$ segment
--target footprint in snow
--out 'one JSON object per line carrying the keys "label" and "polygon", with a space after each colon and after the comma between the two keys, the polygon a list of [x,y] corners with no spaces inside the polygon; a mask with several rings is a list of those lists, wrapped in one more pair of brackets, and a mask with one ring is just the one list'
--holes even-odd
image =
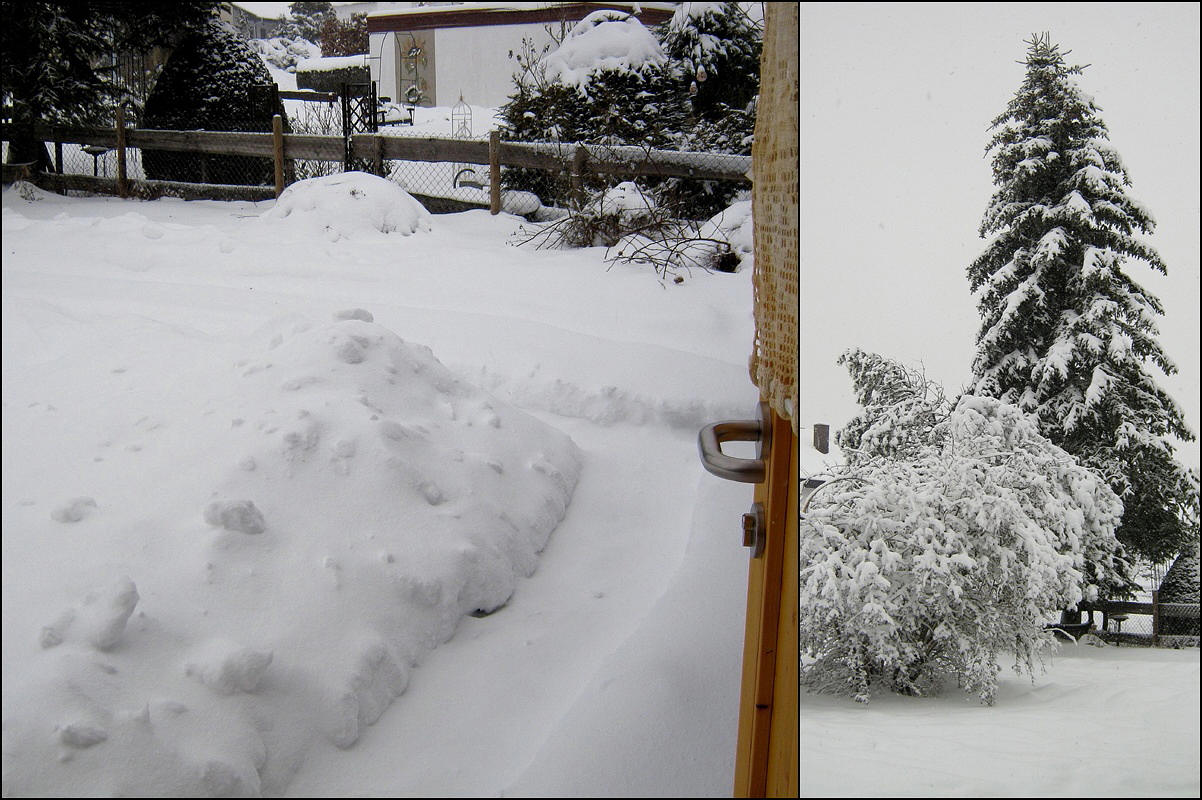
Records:
{"label": "footprint in snow", "polygon": [[97,507],[96,501],[90,497],[77,497],[69,500],[52,511],[50,516],[56,521],[66,523],[77,522],[90,514],[92,509]]}

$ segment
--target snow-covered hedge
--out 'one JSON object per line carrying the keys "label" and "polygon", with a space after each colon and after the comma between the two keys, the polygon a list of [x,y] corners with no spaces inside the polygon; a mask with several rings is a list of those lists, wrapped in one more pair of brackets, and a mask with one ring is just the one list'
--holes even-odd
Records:
{"label": "snow-covered hedge", "polygon": [[343,83],[366,83],[370,81],[369,69],[365,64],[365,56],[345,56],[341,57],[315,58],[305,59],[298,62],[295,69],[298,89],[305,89],[328,92],[340,92]]}
{"label": "snow-covered hedge", "polygon": [[[869,408],[859,436],[887,446],[853,452],[848,472],[814,492],[801,524],[801,640],[804,683],[814,690],[845,693],[867,703],[874,683],[908,695],[934,692],[948,675],[989,705],[995,700],[999,657],[1012,652],[1016,667],[1030,672],[1053,640],[1042,624],[1060,611],[1124,583],[1127,567],[1114,533],[1123,513],[1122,503],[1106,483],[1040,434],[1035,422],[1016,407],[993,399],[966,395],[952,405],[902,367],[873,391],[859,393],[882,400]],[[881,377],[889,369],[861,372]]]}
{"label": "snow-covered hedge", "polygon": [[622,72],[628,71],[640,72],[650,67],[664,64],[667,59],[654,35],[644,27],[638,19],[616,10],[602,9],[591,13],[574,26],[558,48],[545,58],[547,80],[574,87],[584,87],[595,74],[605,71]]}

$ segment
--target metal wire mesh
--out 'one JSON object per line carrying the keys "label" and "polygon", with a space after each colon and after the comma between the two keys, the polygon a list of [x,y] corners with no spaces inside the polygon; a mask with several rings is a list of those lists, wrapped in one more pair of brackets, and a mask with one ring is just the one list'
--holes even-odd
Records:
{"label": "metal wire mesh", "polygon": [[[680,219],[705,220],[749,188],[747,180],[713,180],[652,174],[615,175],[598,168],[598,162],[618,163],[635,173],[644,165],[653,174],[663,165],[655,162],[665,156],[635,147],[617,148],[589,145],[589,160],[579,172],[571,159],[577,145],[573,142],[558,149],[548,144],[560,164],[548,169],[501,168],[502,210],[529,216],[544,212],[549,219],[564,209],[579,209],[602,192],[624,181],[633,181],[662,207],[678,210]],[[156,149],[126,146],[126,174],[129,179],[205,184],[267,187],[275,184],[272,158]],[[436,213],[489,207],[491,173],[487,163],[388,160],[377,166],[367,161],[350,167],[373,171],[399,184]],[[63,174],[111,178],[117,175],[117,153],[113,147],[49,142],[46,147]],[[286,132],[341,137],[344,130],[341,103],[286,100]],[[285,183],[336,174],[346,170],[343,160],[287,159],[285,169]],[[420,127],[395,125],[380,128],[381,136],[446,137],[448,133],[428,124]],[[230,131],[255,131],[263,126],[248,119],[230,119],[211,126]],[[728,154],[691,154],[691,163],[700,168],[721,167]],[[458,138],[486,142],[488,130],[473,136]]]}
{"label": "metal wire mesh", "polygon": [[[475,207],[488,207],[490,198],[490,169],[487,163],[474,164],[452,161],[439,162],[423,161],[386,160],[381,173],[416,197],[434,213],[457,211]],[[381,128],[381,133],[392,136],[419,135],[406,128]],[[487,142],[486,134],[460,138]]]}
{"label": "metal wire mesh", "polygon": [[[285,100],[285,106],[292,133],[328,136],[341,136],[343,131],[342,114],[340,104],[336,102],[290,101]],[[344,171],[342,162],[301,159],[292,160],[295,180],[302,180],[336,174]]]}
{"label": "metal wire mesh", "polygon": [[[154,180],[208,184],[251,186],[274,186],[274,161],[270,158],[222,154],[133,148],[133,159],[127,154],[127,168],[131,170],[129,177],[135,177],[130,164],[140,161],[140,168],[146,179]],[[246,118],[228,118],[214,123],[209,130],[220,131],[264,132],[261,120]]]}

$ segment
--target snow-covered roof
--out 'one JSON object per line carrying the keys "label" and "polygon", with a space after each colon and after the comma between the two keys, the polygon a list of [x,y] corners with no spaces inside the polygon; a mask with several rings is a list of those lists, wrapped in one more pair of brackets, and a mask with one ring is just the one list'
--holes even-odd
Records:
{"label": "snow-covered roof", "polygon": [[[287,19],[291,19],[293,15],[290,10],[290,3],[284,2],[240,2],[231,2],[231,6],[236,6],[246,12],[267,20],[274,20],[282,16]],[[381,6],[402,5],[397,3],[378,3],[374,4],[366,3],[336,2],[331,4],[338,13],[338,7],[356,5],[377,5]]]}
{"label": "snow-covered roof", "polygon": [[232,2],[231,6],[235,6],[248,13],[265,20],[274,20],[282,16],[288,19],[292,17],[289,7],[290,3],[278,2]]}

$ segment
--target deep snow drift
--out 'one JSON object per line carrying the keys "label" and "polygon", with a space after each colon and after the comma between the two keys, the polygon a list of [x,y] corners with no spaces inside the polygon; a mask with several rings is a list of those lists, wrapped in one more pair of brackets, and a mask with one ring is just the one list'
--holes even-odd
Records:
{"label": "deep snow drift", "polygon": [[[3,777],[5,795],[142,794],[726,794],[731,786],[747,557],[736,527],[751,490],[704,474],[696,455],[696,430],[707,421],[749,414],[757,396],[745,372],[751,333],[751,275],[690,272],[684,284],[664,286],[649,268],[604,265],[601,249],[548,252],[508,246],[520,218],[476,212],[435,217],[408,236],[366,224],[335,237],[321,227],[264,217],[276,204],[62,198],[31,189],[4,191],[3,348]],[[371,196],[353,197],[347,185],[315,205],[331,218]]]}
{"label": "deep snow drift", "polygon": [[[495,611],[512,596],[517,578],[531,574],[548,536],[563,515],[578,477],[579,456],[571,440],[454,376],[423,346],[406,343],[361,309],[350,309],[333,323],[287,325],[205,384],[220,391],[195,398],[192,440],[167,442],[157,426],[137,423],[112,431],[113,467],[141,481],[140,454],[169,447],[173,459],[206,461],[212,479],[173,499],[175,511],[155,516],[153,542],[158,557],[77,578],[78,603],[47,610],[36,637],[28,630],[6,657],[24,662],[5,679],[5,696],[22,699],[5,720],[5,791],[9,793],[226,794],[277,792],[312,734],[349,748],[407,686],[410,670],[428,651],[451,636],[463,614]],[[98,489],[40,514],[37,496],[14,498],[25,513],[12,520],[27,532],[53,544],[63,566],[86,563],[101,542],[117,548],[128,534],[123,515],[105,513],[120,501]],[[158,558],[171,560],[171,583],[164,586]],[[105,763],[130,764],[104,782]],[[145,501],[161,509],[163,496]],[[51,722],[59,736],[43,735]],[[18,629],[38,620],[15,620]]]}

